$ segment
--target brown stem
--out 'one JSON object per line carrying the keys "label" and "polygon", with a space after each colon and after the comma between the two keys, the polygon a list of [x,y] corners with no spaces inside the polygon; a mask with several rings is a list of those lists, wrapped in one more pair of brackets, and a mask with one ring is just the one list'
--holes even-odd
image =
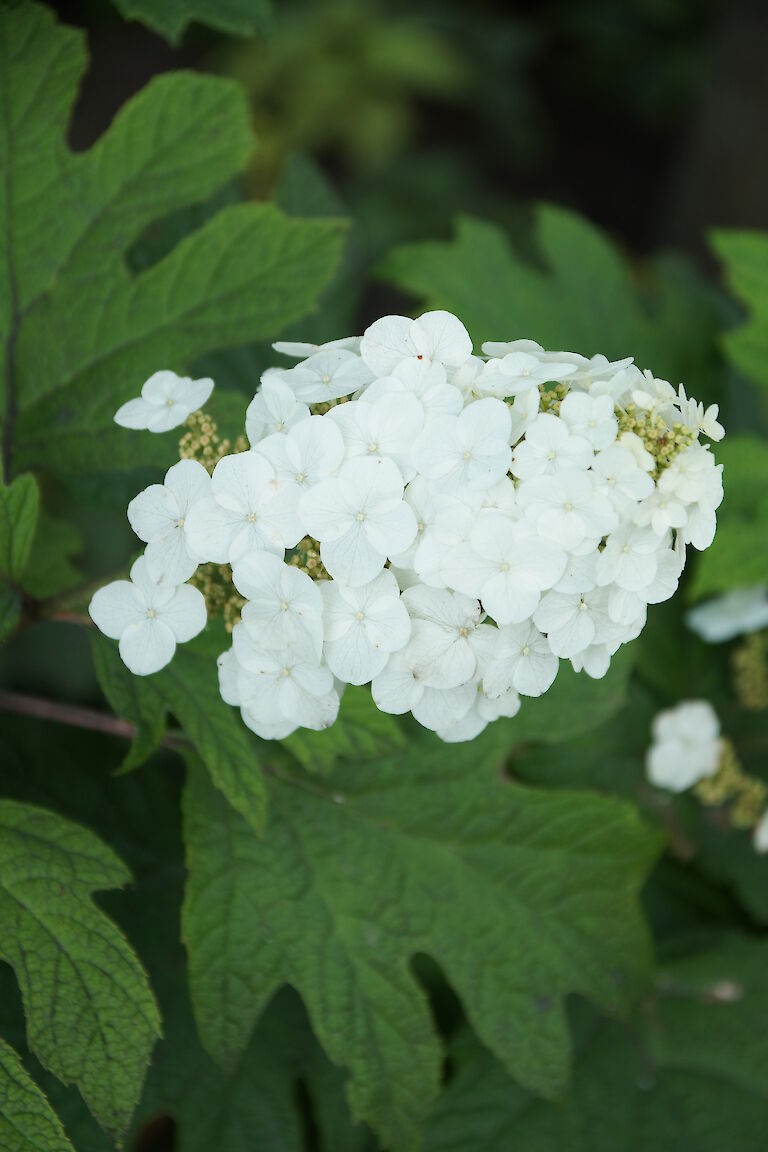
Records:
{"label": "brown stem", "polygon": [[[96,710],[19,693],[4,691],[0,691],[0,713],[8,713],[61,723],[65,725],[118,736],[130,740],[135,738],[137,730],[134,724],[107,713]],[[189,743],[182,734],[168,732],[163,739],[163,746],[176,749]]]}

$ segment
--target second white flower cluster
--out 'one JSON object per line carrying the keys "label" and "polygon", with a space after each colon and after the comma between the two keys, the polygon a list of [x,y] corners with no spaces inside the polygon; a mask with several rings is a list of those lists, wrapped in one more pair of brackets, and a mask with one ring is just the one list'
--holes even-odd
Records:
{"label": "second white flower cluster", "polygon": [[[674,595],[689,543],[704,549],[712,542],[722,490],[721,469],[698,436],[722,437],[716,414],[626,360],[548,352],[530,340],[484,344],[479,357],[459,319],[439,310],[415,319],[389,315],[371,325],[362,336],[323,345],[275,345],[298,364],[268,370],[245,418],[251,450],[222,457],[210,477],[201,464],[184,459],[129,505],[130,523],[148,546],[137,581],[153,623],[166,609],[146,582],[155,582],[173,615],[179,593],[172,591],[205,562],[231,565],[234,585],[247,601],[230,648],[219,660],[221,694],[262,738],[283,738],[299,726],[320,729],[334,722],[344,684],[368,684],[380,710],[413,716],[448,742],[471,739],[496,717],[515,715],[522,696],[539,696],[551,686],[562,658],[596,678],[605,674],[613,653],[644,627],[647,606]],[[170,644],[147,665],[115,615],[109,587],[93,598],[92,615],[101,628],[121,640],[121,652],[136,673],[154,671]],[[168,386],[151,412],[152,397],[129,404],[131,426],[155,427],[164,408],[184,406]],[[323,564],[312,573],[294,551],[308,538]]]}

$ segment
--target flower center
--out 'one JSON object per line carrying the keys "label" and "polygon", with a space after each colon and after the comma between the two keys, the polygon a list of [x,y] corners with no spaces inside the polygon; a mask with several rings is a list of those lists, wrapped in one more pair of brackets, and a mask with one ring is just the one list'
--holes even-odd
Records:
{"label": "flower center", "polygon": [[530,653],[531,650],[529,645],[525,644],[521,651],[522,656],[527,657]]}
{"label": "flower center", "polygon": [[377,453],[379,449],[377,444],[373,442],[369,442],[368,447],[367,445],[367,450],[369,454]]}
{"label": "flower center", "polygon": [[174,403],[174,402],[173,398],[169,397],[168,397],[165,402],[166,406],[168,407],[172,407]]}
{"label": "flower center", "polygon": [[257,518],[256,513],[252,512],[248,512],[250,513],[247,516],[247,521],[251,523],[255,522]]}
{"label": "flower center", "polygon": [[472,459],[472,455],[471,451],[467,450],[463,452],[462,457],[464,460],[468,461]]}
{"label": "flower center", "polygon": [[359,511],[356,516],[357,521],[361,523],[366,520],[365,519],[365,514],[363,511]]}
{"label": "flower center", "polygon": [[179,517],[175,522],[175,526],[178,528],[183,528],[185,522],[185,518],[183,517]]}
{"label": "flower center", "polygon": [[459,630],[459,636],[462,638],[466,638],[469,634],[469,630],[466,626],[462,626]]}
{"label": "flower center", "polygon": [[357,621],[361,622],[365,620],[365,616],[364,611],[360,610],[356,613],[355,617]]}
{"label": "flower center", "polygon": [[157,617],[158,613],[154,608],[149,608],[147,611],[147,616],[149,619],[153,619]]}
{"label": "flower center", "polygon": [[322,382],[326,385],[330,383],[330,376],[326,373],[322,378]]}
{"label": "flower center", "polygon": [[287,601],[283,600],[280,604],[280,610],[284,612],[289,610],[289,605]]}
{"label": "flower center", "polygon": [[281,677],[286,678],[290,676],[291,672],[291,668],[288,666],[284,666],[281,671]]}

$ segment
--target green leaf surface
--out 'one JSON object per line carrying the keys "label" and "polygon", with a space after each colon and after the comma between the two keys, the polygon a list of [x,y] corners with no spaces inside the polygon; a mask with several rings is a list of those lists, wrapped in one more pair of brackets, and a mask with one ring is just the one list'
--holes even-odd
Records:
{"label": "green leaf surface", "polygon": [[219,692],[216,657],[228,645],[223,632],[212,625],[191,644],[179,645],[172,663],[160,672],[146,678],[134,677],[120,660],[116,645],[98,636],[93,637],[94,661],[100,684],[110,704],[119,715],[137,725],[137,738],[124,765],[125,770],[139,765],[156,749],[163,736],[163,718],[168,711],[176,717],[184,734],[198,751],[216,786],[257,831],[263,828],[266,817],[266,790],[256,740],[251,739],[236,710],[225,704]]}
{"label": "green leaf surface", "polygon": [[189,23],[198,22],[226,33],[239,36],[247,36],[257,31],[262,31],[269,25],[272,10],[270,0],[112,0],[125,19],[139,21],[172,43],[177,45]]}
{"label": "green leaf surface", "polygon": [[125,254],[154,220],[206,199],[244,167],[252,147],[245,97],[237,84],[222,78],[180,72],[158,76],[120,110],[108,131],[88,152],[72,154],[65,144],[67,118],[84,65],[83,34],[57,25],[49,10],[25,3],[0,9],[0,95],[9,113],[0,124],[0,166],[11,174],[0,196],[0,233],[9,238],[0,257],[0,343],[4,345],[0,382],[5,399],[2,418],[7,471],[33,466],[69,470],[167,464],[179,434],[141,435],[114,426],[113,413],[158,368],[186,369],[198,356],[222,347],[275,338],[286,325],[312,309],[337,260],[343,228],[339,221],[290,219],[268,204],[238,204],[220,211],[150,267],[133,275]]}
{"label": "green leaf surface", "polygon": [[748,309],[748,319],[735,329],[725,334],[723,340],[726,351],[733,363],[758,384],[768,387],[768,234],[754,231],[715,231],[711,236],[712,247],[723,262],[726,282],[733,293]]}
{"label": "green leaf surface", "polygon": [[136,734],[121,767],[121,772],[127,772],[142,765],[161,745],[165,731],[166,709],[151,680],[132,675],[121,661],[114,644],[99,633],[93,633],[91,643],[94,664],[99,683],[112,710],[120,717],[136,725]]}
{"label": "green leaf surface", "polygon": [[14,583],[20,582],[27,568],[38,519],[39,505],[39,491],[34,477],[28,474],[19,477],[8,486],[0,483],[0,577]]}
{"label": "green leaf surface", "polygon": [[706,951],[662,965],[657,980],[657,995],[649,1005],[641,1027],[633,1032],[605,1021],[590,1020],[584,1028],[570,1092],[562,1103],[553,1105],[533,1097],[511,1082],[499,1063],[467,1033],[456,1043],[453,1054],[456,1074],[436,1107],[428,1127],[423,1152],[508,1152],[512,1148],[535,1152],[676,1152],[684,1147],[701,1152],[761,1152],[765,1145],[765,1118],[768,1107],[768,1040],[758,1024],[768,1008],[768,946],[763,942],[727,937]]}
{"label": "green leaf surface", "polygon": [[19,623],[21,610],[21,599],[19,591],[4,581],[0,581],[0,644],[4,643],[15,631]]}
{"label": "green leaf surface", "polygon": [[658,848],[658,838],[630,809],[617,802],[577,794],[551,795],[507,783],[500,771],[507,737],[494,726],[467,747],[415,742],[407,754],[365,765],[343,764],[328,778],[276,775],[270,779],[270,820],[261,840],[217,795],[202,772],[192,770],[184,805],[189,877],[183,920],[193,1000],[203,1043],[223,1065],[231,1065],[245,1048],[254,1023],[275,990],[286,981],[301,992],[315,1032],[330,1058],[350,1071],[348,1097],[354,1114],[371,1124],[388,1148],[416,1148],[420,1125],[438,1088],[441,1054],[425,998],[408,965],[421,951],[437,959],[482,1038],[521,1082],[550,1096],[562,1091],[567,1078],[569,1044],[562,997],[580,991],[611,1012],[624,1009],[647,979],[648,945],[636,905],[637,890]]}
{"label": "green leaf surface", "polygon": [[348,686],[342,698],[338,718],[331,727],[319,732],[301,728],[280,743],[309,771],[325,772],[332,769],[337,760],[346,759],[360,763],[397,753],[405,747],[406,738],[396,718],[376,708],[369,689]]}
{"label": "green leaf surface", "polygon": [[83,580],[73,561],[82,551],[82,541],[76,528],[66,521],[55,518],[42,511],[39,516],[27,566],[22,581],[22,589],[34,599],[43,600],[60,595],[70,590]]}
{"label": "green leaf surface", "polygon": [[0,803],[0,956],[14,968],[24,1001],[29,1045],[45,1066],[64,1082],[76,1084],[88,1106],[105,1129],[117,1137],[125,1130],[139,1096],[150,1053],[161,1029],[157,1008],[140,962],[118,929],[91,901],[92,892],[126,885],[131,876],[121,860],[91,832],[49,811],[4,799]]}
{"label": "green leaf surface", "polygon": [[535,266],[514,252],[504,231],[497,225],[470,218],[458,218],[454,240],[410,243],[394,249],[378,268],[379,275],[415,297],[424,308],[446,308],[463,318],[478,349],[482,341],[531,337],[549,348],[577,351],[589,356],[600,351],[612,359],[632,355],[639,364],[675,382],[687,377],[699,387],[712,376],[712,345],[707,336],[718,326],[719,308],[695,280],[670,263],[662,263],[646,270],[644,283],[636,279],[618,250],[599,229],[567,209],[544,205],[537,207],[535,234],[541,265]]}
{"label": "green leaf surface", "polygon": [[0,1146],[10,1152],[75,1152],[58,1119],[44,1095],[29,1076],[17,1054],[0,1038]]}

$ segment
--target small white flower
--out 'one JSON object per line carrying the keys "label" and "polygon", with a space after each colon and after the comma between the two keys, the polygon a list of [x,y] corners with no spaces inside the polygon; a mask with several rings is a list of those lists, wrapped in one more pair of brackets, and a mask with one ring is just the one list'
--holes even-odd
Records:
{"label": "small white flower", "polygon": [[654,490],[654,482],[652,477],[640,467],[632,451],[622,443],[616,443],[598,452],[593,461],[593,470],[603,490],[620,512],[625,510],[629,503],[646,499]]}
{"label": "small white flower", "polygon": [[304,529],[296,514],[297,497],[290,484],[279,487],[274,468],[265,458],[253,450],[223,457],[217,464],[212,475],[211,497],[197,502],[189,512],[186,522],[187,539],[191,551],[209,561],[220,563],[234,563],[250,551],[267,550],[282,558],[286,547],[293,547],[304,535]]}
{"label": "small white flower", "polygon": [[583,652],[571,658],[571,664],[576,672],[584,672],[593,679],[602,679],[606,674],[610,665],[611,653],[606,645],[592,645]]}
{"label": "small white flower", "polygon": [[324,652],[327,663],[334,675],[345,682],[356,685],[364,684],[383,671],[390,654],[404,648],[411,635],[411,621],[402,601],[396,579],[390,571],[384,569],[370,583],[353,589],[334,581],[321,583],[325,640]]}
{"label": "small white flower", "polygon": [[643,528],[624,523],[608,537],[606,546],[598,558],[597,567],[597,583],[602,586],[614,583],[629,592],[640,592],[654,581],[657,572],[659,552],[666,546],[666,541],[648,527]]}
{"label": "small white flower", "polygon": [[696,606],[687,613],[686,622],[689,628],[708,643],[719,643],[758,631],[768,627],[768,586],[762,585],[754,588],[738,588]]}
{"label": "small white flower", "polygon": [[187,377],[180,377],[171,371],[163,370],[152,375],[143,385],[140,397],[131,400],[121,406],[114,417],[116,423],[129,429],[146,429],[152,432],[161,433],[182,425],[193,412],[199,410],[210,397],[214,384],[210,378],[194,380]]}
{"label": "small white flower", "polygon": [[246,413],[246,433],[252,447],[269,435],[286,432],[299,422],[310,416],[308,405],[298,401],[294,392],[276,373],[267,371],[262,378],[261,387],[248,406]]}
{"label": "small white flower", "polygon": [[413,511],[403,500],[403,482],[399,470],[391,460],[371,457],[358,457],[347,461],[336,476],[321,482],[302,496],[300,508],[308,533],[320,542],[323,563],[332,577],[354,587],[369,583],[383,567],[388,557],[400,554],[408,548],[416,536],[416,521]]}
{"label": "small white flower", "polygon": [[540,413],[527,429],[525,437],[515,448],[511,468],[512,474],[521,479],[528,479],[535,476],[550,475],[565,468],[583,470],[589,469],[594,454],[591,444],[582,437],[571,434],[566,423],[550,413]]}
{"label": "small white flower", "polygon": [[494,396],[503,399],[514,396],[543,384],[562,380],[572,375],[575,370],[572,365],[544,360],[537,355],[521,350],[510,352],[500,358],[494,358],[488,361],[483,372],[475,381],[474,390],[478,395]]}
{"label": "small white flower", "polygon": [[261,441],[254,450],[268,460],[274,469],[278,488],[291,483],[295,488],[295,496],[298,501],[302,493],[321,481],[336,473],[344,458],[344,442],[341,432],[334,422],[321,416],[310,416],[282,434],[274,434]]}
{"label": "small white flower", "polygon": [[291,369],[283,370],[277,369],[280,379],[290,387],[298,400],[309,404],[329,401],[355,392],[369,383],[374,377],[359,355],[344,349],[331,349],[317,352]]}
{"label": "small white flower", "polygon": [[175,586],[183,583],[190,578],[197,569],[199,559],[189,550],[186,532],[186,519],[190,510],[196,503],[210,495],[211,479],[202,464],[192,460],[181,460],[167,471],[163,485],[152,484],[129,503],[127,513],[132,529],[140,539],[147,543],[145,557],[150,578],[160,584]]}
{"label": "small white flower", "polygon": [[130,581],[121,580],[110,583],[96,592],[89,605],[89,612],[96,626],[107,636],[119,641],[119,652],[123,661],[132,673],[143,676],[157,672],[172,660],[177,644],[189,641],[201,632],[206,623],[206,610],[204,597],[198,590],[186,584],[175,587],[158,585],[149,575],[145,558],[140,556],[131,567]]}
{"label": "small white flower", "polygon": [[305,645],[319,663],[322,651],[323,633],[322,613],[323,607],[319,586],[304,572],[283,562],[279,557],[264,551],[249,553],[234,563],[232,569],[233,581],[237,589],[248,601],[241,613],[244,629],[259,646],[272,649],[290,647],[301,650]]}
{"label": "small white flower", "polygon": [[668,493],[654,486],[652,491],[637,507],[634,513],[634,520],[637,525],[644,526],[650,524],[655,532],[661,536],[666,534],[669,529],[681,528],[687,523],[688,513],[683,503]]}
{"label": "small white flower", "polygon": [[367,391],[365,397],[353,402],[336,407],[328,413],[328,419],[336,424],[342,435],[346,457],[367,456],[390,459],[396,463],[406,483],[416,473],[412,463],[412,450],[414,442],[423,425],[424,411],[418,400],[407,392],[381,395],[369,401]]}
{"label": "small white flower", "polygon": [[480,606],[476,600],[452,591],[418,585],[404,590],[402,597],[412,620],[412,636],[404,654],[406,660],[424,686],[444,689],[457,687],[467,683],[475,674],[477,659],[474,643],[476,630],[483,618]]}
{"label": "small white flower", "polygon": [[416,320],[394,315],[383,317],[367,328],[361,341],[360,352],[364,360],[375,376],[389,376],[402,361],[411,358],[441,364],[447,368],[457,369],[463,366],[472,354],[472,343],[466,328],[457,318],[448,312],[438,310],[425,313]]}
{"label": "small white flower", "polygon": [[618,433],[618,422],[616,417],[612,398],[606,395],[594,396],[584,392],[570,391],[560,404],[559,416],[566,424],[570,432],[589,441],[596,452],[606,448],[616,440]]}
{"label": "small white flower", "polygon": [[541,592],[553,586],[563,575],[566,565],[566,554],[558,544],[539,535],[533,525],[526,521],[515,522],[500,513],[489,511],[481,515],[472,531],[469,544],[458,547],[455,552],[453,585],[468,595],[477,596],[490,616],[500,625],[521,623],[532,615],[538,605]]}
{"label": "small white flower", "polygon": [[328,667],[308,658],[306,654],[293,648],[277,649],[262,649],[239,623],[233,631],[233,648],[239,667],[237,690],[244,720],[250,728],[265,739],[273,738],[274,727],[289,725],[291,730],[299,726],[319,730],[332,725],[338,711],[339,698],[333,687],[333,677]]}
{"label": "small white flower", "polygon": [[377,379],[366,389],[365,400],[372,401],[383,395],[401,396],[405,393],[416,399],[422,408],[423,423],[436,416],[457,415],[463,407],[464,399],[460,389],[447,381],[446,371],[442,364],[416,359],[409,359],[403,361],[394,368],[391,375]]}
{"label": "small white flower", "polygon": [[530,621],[519,624],[506,626],[497,630],[492,649],[486,656],[483,686],[486,695],[493,698],[503,695],[511,689],[523,695],[534,697],[543,695],[555,680],[559,664],[546,639]]}
{"label": "small white flower", "polygon": [[594,644],[601,644],[616,631],[608,612],[608,593],[606,589],[598,588],[584,593],[568,594],[551,590],[544,595],[533,617],[537,627],[547,634],[549,646],[556,657],[571,658],[580,654]]}
{"label": "small white flower", "polygon": [[431,421],[417,438],[413,448],[412,460],[420,473],[453,488],[465,486],[471,489],[484,490],[491,487],[504,477],[508,471],[511,454],[509,445],[510,421],[509,411],[502,401],[492,398],[486,398],[469,403],[458,416],[438,417]]}
{"label": "small white flower", "polygon": [[598,491],[593,474],[589,471],[562,470],[554,475],[536,477],[521,484],[517,492],[518,504],[535,524],[541,535],[560,544],[565,551],[573,551],[587,543],[596,548],[601,539],[618,526],[618,518],[609,500]]}
{"label": "small white flower", "polygon": [[299,360],[303,360],[319,352],[330,351],[342,349],[357,353],[359,351],[360,337],[354,336],[330,341],[320,344],[304,342],[284,341],[277,341],[272,344],[273,349],[283,355]]}
{"label": "small white flower", "polygon": [[421,725],[433,731],[446,727],[454,720],[461,719],[469,710],[474,702],[476,691],[474,684],[470,682],[453,688],[445,689],[428,687],[410,665],[404,651],[391,654],[384,669],[372,680],[371,689],[374,701],[380,710],[392,714],[401,715],[410,711]]}
{"label": "small white flower", "polygon": [[517,394],[509,410],[511,423],[509,442],[515,446],[538,416],[540,405],[540,394],[538,389],[531,389]]}
{"label": "small white flower", "polygon": [[687,790],[700,780],[713,775],[718,770],[722,749],[719,720],[712,706],[706,701],[686,701],[655,716],[652,728],[653,741],[647,755],[646,766],[649,779],[657,786],[676,793]]}
{"label": "small white flower", "polygon": [[459,720],[454,719],[449,726],[437,730],[438,736],[447,743],[465,742],[474,739],[492,722],[503,716],[507,718],[514,717],[520,709],[520,701],[518,693],[511,689],[502,695],[492,699],[485,695],[482,684],[478,684],[472,706],[465,716]]}

